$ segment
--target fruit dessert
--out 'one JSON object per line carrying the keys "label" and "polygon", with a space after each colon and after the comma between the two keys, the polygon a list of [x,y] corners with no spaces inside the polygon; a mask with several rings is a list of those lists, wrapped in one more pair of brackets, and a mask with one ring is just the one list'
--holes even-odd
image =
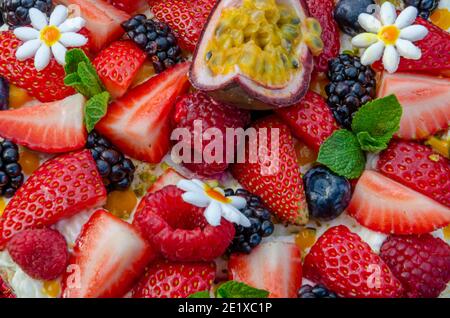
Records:
{"label": "fruit dessert", "polygon": [[425,298],[450,297],[450,48],[449,1],[445,0],[139,0],[0,0],[1,22],[0,37],[0,298]]}

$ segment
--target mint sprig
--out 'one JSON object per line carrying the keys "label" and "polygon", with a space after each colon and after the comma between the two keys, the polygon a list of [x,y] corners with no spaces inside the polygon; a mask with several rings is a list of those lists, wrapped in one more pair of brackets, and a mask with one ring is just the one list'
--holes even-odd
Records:
{"label": "mint sprig", "polygon": [[[233,281],[227,281],[218,287],[215,293],[215,298],[266,298],[269,296],[269,292],[265,290],[255,288],[245,284],[241,282]],[[188,298],[210,298],[209,291],[201,291],[190,295]]]}
{"label": "mint sprig", "polygon": [[352,131],[344,129],[336,131],[324,142],[320,148],[317,161],[323,164],[335,173],[350,179],[358,178],[362,173],[365,165],[365,158],[364,151],[377,153],[387,148],[390,140],[400,127],[400,122],[402,114],[402,108],[395,95],[392,95],[369,102],[362,106],[354,116],[352,122]]}

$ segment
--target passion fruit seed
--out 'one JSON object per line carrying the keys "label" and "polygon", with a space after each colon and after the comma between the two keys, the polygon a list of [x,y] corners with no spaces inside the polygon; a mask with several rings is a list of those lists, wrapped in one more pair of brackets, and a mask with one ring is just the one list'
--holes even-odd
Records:
{"label": "passion fruit seed", "polygon": [[24,149],[20,152],[19,163],[22,167],[23,172],[28,175],[31,175],[40,165],[40,159],[37,153],[30,151],[26,149]]}
{"label": "passion fruit seed", "polygon": [[307,249],[313,246],[316,240],[316,230],[312,228],[302,228],[299,233],[295,236],[295,243],[302,253]]}
{"label": "passion fruit seed", "polygon": [[106,203],[105,208],[114,215],[120,218],[126,219],[130,216],[134,209],[137,203],[137,199],[136,195],[133,191],[129,190],[123,191],[113,191],[108,194]]}
{"label": "passion fruit seed", "polygon": [[59,296],[61,288],[60,282],[57,280],[54,280],[50,281],[44,281],[42,289],[42,292],[51,298],[55,298]]}

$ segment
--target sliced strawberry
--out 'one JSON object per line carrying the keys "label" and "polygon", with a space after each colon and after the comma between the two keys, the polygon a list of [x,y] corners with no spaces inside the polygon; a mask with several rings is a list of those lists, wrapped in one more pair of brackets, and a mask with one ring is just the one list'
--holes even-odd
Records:
{"label": "sliced strawberry", "polygon": [[232,254],[228,264],[228,270],[230,279],[238,281],[259,289],[263,289],[269,291],[269,297],[274,298],[296,298],[299,287],[300,288],[302,280],[301,252],[295,244],[282,242],[269,242],[261,244],[253,250],[251,254]]}
{"label": "sliced strawberry", "polygon": [[339,128],[333,115],[324,98],[318,94],[311,91],[309,91],[299,104],[291,107],[281,108],[276,111],[279,116],[290,126],[292,134],[301,140],[307,145],[317,152],[323,142]]}
{"label": "sliced strawberry", "polygon": [[410,140],[411,139],[424,139],[432,135],[441,130],[447,129],[450,122],[450,79],[402,73],[390,74],[384,73],[379,90],[378,97],[382,97],[395,94],[403,108],[403,113],[400,124],[400,129],[396,135],[398,138]]}
{"label": "sliced strawberry", "polygon": [[[422,53],[422,57],[418,60],[414,60],[401,58],[398,71],[403,72],[412,72],[417,73],[421,72],[433,75],[442,75],[450,78],[450,34],[444,30],[422,18],[418,17],[414,23],[416,24],[425,26],[429,32],[427,36],[423,39],[413,43],[419,47]],[[383,70],[383,64],[379,61],[372,66],[376,69]]]}
{"label": "sliced strawberry", "polygon": [[8,110],[0,112],[0,136],[13,141],[18,144],[25,146],[33,150],[49,153],[59,153],[71,151],[83,148],[86,142],[87,136],[83,121],[83,115],[85,100],[83,96],[79,94],[75,94],[62,100],[43,104],[38,104],[34,106]]}
{"label": "sliced strawberry", "polygon": [[27,180],[7,205],[0,219],[0,248],[3,249],[5,244],[14,234],[26,229],[31,229],[53,224],[62,218],[69,217],[79,212],[104,205],[106,201],[106,191],[101,178],[97,170],[95,162],[87,149],[80,152],[63,155],[49,160],[40,166]]}
{"label": "sliced strawberry", "polygon": [[215,262],[205,263],[198,262],[196,263],[174,263],[166,261],[159,261],[149,267],[145,275],[137,285],[133,288],[132,295],[133,298],[185,298],[194,293],[197,292],[210,290],[216,274]]}
{"label": "sliced strawberry", "polygon": [[176,185],[179,181],[185,179],[180,174],[173,169],[169,168],[164,171],[164,172],[148,190],[147,192],[149,193],[153,193],[169,185]]}
{"label": "sliced strawberry", "polygon": [[354,190],[353,196],[347,210],[359,223],[370,229],[388,234],[419,234],[431,232],[450,223],[450,209],[426,196],[384,176],[378,172],[366,170],[359,179]]}
{"label": "sliced strawberry", "polygon": [[[264,202],[278,218],[285,222],[296,224],[305,224],[308,219],[308,211],[305,196],[303,182],[301,177],[294,144],[294,140],[288,126],[282,122],[279,118],[273,115],[255,122],[253,126],[257,133],[256,140],[252,140],[245,145],[245,162],[232,165],[231,171],[233,175],[243,187],[262,198]],[[279,133],[279,137],[272,141],[272,136],[277,137],[276,133]],[[243,148],[239,151],[244,152]]]}
{"label": "sliced strawberry", "polygon": [[387,149],[381,153],[377,165],[378,170],[383,174],[388,177],[423,194],[424,194],[450,208],[450,160],[440,155],[433,152],[432,149],[424,145],[413,142],[403,141],[392,141]]}
{"label": "sliced strawberry", "polygon": [[113,5],[113,6],[130,14],[143,9],[146,7],[146,0],[107,0],[107,2]]}
{"label": "sliced strawberry", "polygon": [[136,159],[152,163],[158,163],[169,150],[170,135],[171,131],[170,116],[178,96],[186,92],[189,86],[187,74],[189,67],[189,63],[182,63],[150,79],[144,83],[134,88],[122,97],[109,105],[107,115],[97,124],[96,129],[126,154]]}
{"label": "sliced strawberry", "polygon": [[330,228],[326,231],[313,246],[305,259],[303,268],[305,277],[315,282],[319,282],[342,297],[363,298],[386,298],[401,297],[403,292],[401,284],[393,274],[389,268],[378,255],[373,252],[368,244],[363,241],[357,234],[351,232],[346,226],[341,225]]}
{"label": "sliced strawberry", "polygon": [[86,20],[86,27],[91,33],[91,38],[92,42],[91,46],[94,51],[99,51],[109,43],[120,38],[124,31],[120,24],[131,17],[125,12],[116,8],[112,5],[104,1],[94,0],[56,0],[53,2],[69,6],[70,6]]}
{"label": "sliced strawberry", "polygon": [[99,76],[107,90],[109,91],[113,98],[121,97],[128,90],[140,68],[146,59],[146,54],[132,41],[128,40],[126,41],[118,41],[114,42],[109,46],[101,51],[97,56],[93,62]]}
{"label": "sliced strawberry", "polygon": [[121,297],[125,294],[144,271],[147,264],[157,257],[152,248],[140,235],[133,226],[104,210],[98,210],[91,217],[88,222],[84,225],[75,245],[63,282],[62,297],[67,298],[102,298]]}

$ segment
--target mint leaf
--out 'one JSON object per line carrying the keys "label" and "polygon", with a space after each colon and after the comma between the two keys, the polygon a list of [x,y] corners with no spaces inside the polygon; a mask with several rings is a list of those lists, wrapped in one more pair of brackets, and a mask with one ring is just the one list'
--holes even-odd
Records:
{"label": "mint leaf", "polygon": [[243,283],[235,281],[228,281],[223,284],[217,289],[216,294],[217,298],[268,298],[269,292],[265,290],[258,289],[247,285]]}
{"label": "mint leaf", "polygon": [[90,94],[89,89],[84,86],[81,81],[77,73],[72,73],[68,75],[67,75],[64,80],[64,84],[67,86],[71,86],[72,87],[78,92],[84,96],[90,96]]}
{"label": "mint leaf", "polygon": [[377,99],[367,103],[360,108],[355,114],[352,121],[352,130],[357,136],[363,150],[373,152],[377,152],[387,148],[387,146],[390,140],[400,127],[400,122],[402,114],[402,108],[395,95],[391,95],[386,97]]}
{"label": "mint leaf", "polygon": [[92,64],[84,62],[80,62],[78,65],[78,71],[77,73],[83,85],[90,95],[85,97],[90,98],[102,92],[103,88],[95,69],[93,68]]}
{"label": "mint leaf", "polygon": [[323,164],[335,173],[350,179],[359,177],[363,172],[365,165],[365,157],[360,147],[357,137],[351,132],[342,128],[341,130],[336,131],[327,139],[325,141],[320,148],[317,161]]}
{"label": "mint leaf", "polygon": [[188,296],[187,298],[210,298],[210,296],[209,291],[200,291],[195,293],[194,293]]}
{"label": "mint leaf", "polygon": [[91,132],[100,119],[106,114],[107,110],[108,103],[110,98],[110,94],[106,91],[101,93],[94,96],[88,100],[85,106],[84,113],[84,119],[86,128],[88,132]]}
{"label": "mint leaf", "polygon": [[89,59],[82,49],[72,49],[66,52],[66,64],[64,68],[65,70],[66,75],[73,73],[76,73],[78,69],[78,64],[82,62],[89,63],[91,63]]}

